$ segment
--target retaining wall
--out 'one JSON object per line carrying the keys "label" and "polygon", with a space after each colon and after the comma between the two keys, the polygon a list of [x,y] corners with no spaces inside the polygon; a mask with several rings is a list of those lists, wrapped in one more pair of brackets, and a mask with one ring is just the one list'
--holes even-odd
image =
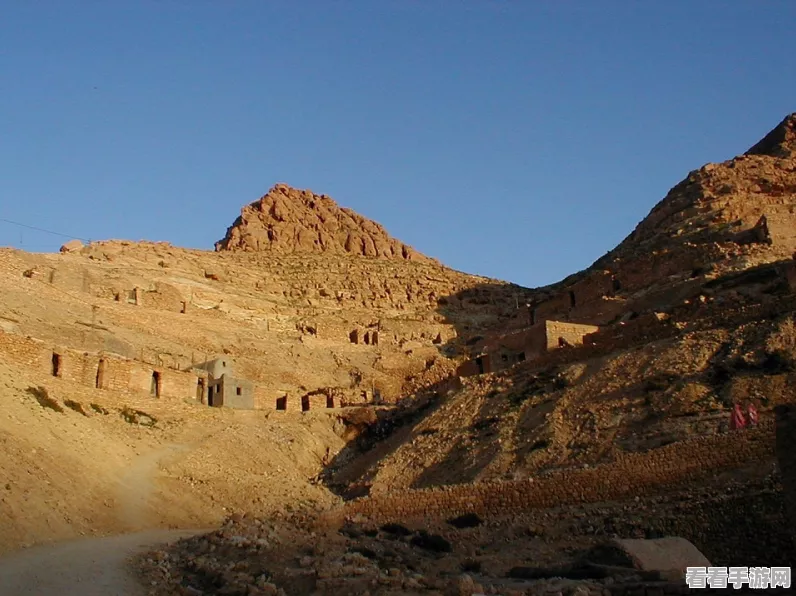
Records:
{"label": "retaining wall", "polygon": [[724,469],[730,469],[756,462],[771,462],[774,457],[774,424],[768,419],[757,428],[688,440],[643,453],[626,454],[613,463],[593,468],[564,470],[528,480],[489,482],[405,491],[354,500],[327,514],[330,521],[342,521],[345,517],[360,514],[380,522],[424,518],[445,519],[472,511],[484,517],[501,516],[534,508],[546,508],[568,504],[617,500],[652,492],[661,486],[676,485]]}

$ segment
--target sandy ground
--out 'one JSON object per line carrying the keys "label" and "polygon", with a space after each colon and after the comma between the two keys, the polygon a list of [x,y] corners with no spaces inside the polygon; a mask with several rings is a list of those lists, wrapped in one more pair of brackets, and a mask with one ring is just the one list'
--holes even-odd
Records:
{"label": "sandy ground", "polygon": [[147,591],[133,572],[128,560],[134,555],[160,545],[193,535],[198,532],[182,530],[157,530],[114,537],[65,542],[53,545],[34,547],[0,558],[0,596],[117,596],[143,596]]}
{"label": "sandy ground", "polygon": [[[265,516],[294,504],[333,498],[324,488],[307,482],[321,470],[321,459],[328,448],[343,444],[332,429],[333,421],[322,416],[295,416],[272,421],[263,412],[237,412],[113,394],[107,391],[81,388],[57,379],[44,378],[0,363],[0,508],[0,595],[127,595],[146,594],[127,562],[132,555],[193,533],[192,528],[212,528],[233,511],[261,511]],[[152,428],[127,422],[118,412],[128,405],[158,419]],[[66,406],[67,398],[82,406],[82,413]]]}

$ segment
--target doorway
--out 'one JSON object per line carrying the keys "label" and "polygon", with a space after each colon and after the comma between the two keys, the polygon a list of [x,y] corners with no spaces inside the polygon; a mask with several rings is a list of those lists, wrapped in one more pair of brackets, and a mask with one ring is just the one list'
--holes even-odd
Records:
{"label": "doorway", "polygon": [[57,377],[61,377],[61,355],[57,354],[58,353],[53,353],[52,358],[52,376]]}
{"label": "doorway", "polygon": [[484,364],[483,358],[479,356],[479,357],[476,358],[475,362],[478,370],[478,374],[483,374],[485,369]]}
{"label": "doorway", "polygon": [[100,359],[98,363],[97,371],[95,381],[95,387],[99,389],[103,389],[105,385],[104,380],[106,363],[105,359]]}
{"label": "doorway", "polygon": [[150,393],[153,397],[159,398],[161,395],[161,373],[157,371],[153,371],[152,376],[151,382]]}

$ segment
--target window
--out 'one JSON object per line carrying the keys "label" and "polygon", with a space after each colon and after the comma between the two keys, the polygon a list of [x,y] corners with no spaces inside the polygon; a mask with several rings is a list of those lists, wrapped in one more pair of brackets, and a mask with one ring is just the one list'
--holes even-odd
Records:
{"label": "window", "polygon": [[236,393],[238,396],[242,395],[242,388],[240,387],[236,387]]}

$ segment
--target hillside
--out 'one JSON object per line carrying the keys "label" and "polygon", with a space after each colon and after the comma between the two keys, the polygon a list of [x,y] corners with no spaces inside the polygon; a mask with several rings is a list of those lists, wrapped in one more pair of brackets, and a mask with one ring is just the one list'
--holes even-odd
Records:
{"label": "hillside", "polygon": [[[0,506],[2,518],[13,520],[0,545],[3,549],[91,532],[108,533],[160,525],[202,526],[216,522],[229,510],[269,511],[311,502],[327,505],[338,498],[312,480],[327,462],[385,408],[418,387],[447,377],[455,367],[460,334],[488,329],[516,314],[519,287],[453,271],[382,234],[383,228],[320,198],[312,209],[304,200],[315,195],[277,186],[265,196],[296,203],[284,220],[311,230],[311,212],[363,231],[380,246],[397,247],[394,256],[350,253],[331,242],[310,250],[279,244],[262,251],[238,250],[201,251],[181,249],[164,242],[103,241],[90,244],[67,243],[60,254],[35,254],[0,248],[0,272],[5,290],[0,294],[0,350],[4,355],[5,409],[0,467],[10,482]],[[208,408],[208,373],[200,367],[215,357],[231,365],[235,377],[253,384],[254,411]],[[128,523],[119,495],[127,489],[126,474],[145,467],[149,489],[140,504],[143,522]],[[128,408],[158,420],[152,427],[123,418]],[[53,399],[57,411],[38,403],[39,388]],[[43,515],[55,498],[62,498],[62,506]],[[79,497],[78,485],[90,488],[90,498]],[[267,498],[257,489],[268,485]]]}
{"label": "hillside", "polygon": [[610,462],[621,453],[644,451],[662,445],[726,429],[729,409],[735,401],[752,400],[765,410],[792,400],[789,389],[796,360],[796,329],[794,325],[793,254],[796,249],[796,115],[790,115],[748,153],[724,163],[705,166],[677,184],[621,244],[587,270],[556,285],[532,292],[531,319],[596,324],[601,330],[587,338],[589,345],[543,353],[514,364],[519,349],[528,356],[530,332],[504,325],[474,345],[473,353],[492,354],[492,374],[465,376],[461,391],[433,399],[418,416],[408,410],[383,424],[387,440],[362,439],[343,454],[327,473],[334,487],[353,494],[529,476],[553,468]]}
{"label": "hillside", "polygon": [[[778,468],[774,467],[772,408],[794,402],[789,389],[796,380],[796,233],[796,115],[791,115],[743,156],[697,169],[676,185],[622,243],[587,269],[546,288],[531,289],[455,271],[390,236],[382,226],[344,208],[327,196],[279,185],[245,208],[212,251],[187,250],[162,242],[69,242],[58,255],[0,249],[0,353],[0,396],[5,406],[0,418],[0,471],[7,480],[0,496],[0,518],[9,520],[0,550],[80,535],[114,533],[161,526],[205,528],[235,514],[218,534],[179,546],[169,564],[148,565],[161,593],[182,593],[178,578],[191,577],[210,594],[222,588],[267,594],[257,556],[283,561],[288,569],[278,582],[300,594],[318,587],[339,594],[349,578],[363,574],[384,588],[376,593],[446,590],[463,563],[479,557],[504,575],[513,555],[498,548],[506,531],[524,564],[535,557],[555,565],[616,527],[634,536],[646,528],[676,528],[723,565],[729,551],[711,545],[711,531],[729,532],[741,510],[760,497],[760,522],[775,533],[777,561],[790,557]],[[520,518],[487,524],[472,537],[480,547],[461,547],[439,565],[388,544],[372,524],[403,515],[466,544],[467,537],[444,527],[443,513],[494,501],[508,515],[528,492],[556,523],[541,531],[547,515],[519,509]],[[762,413],[762,427],[738,442],[726,430],[733,403],[755,401]],[[722,518],[688,531],[688,524],[711,507],[711,494],[727,490],[739,499],[721,503]],[[663,512],[636,520],[623,504],[635,488]],[[227,565],[240,563],[240,540],[248,541],[247,572],[233,582]],[[679,518],[677,503],[693,493],[700,506]],[[572,521],[593,515],[613,521],[582,524],[566,539]],[[737,538],[749,556],[756,541]],[[431,578],[425,584],[415,577],[419,568]],[[620,477],[619,486],[593,481]],[[359,543],[359,559],[346,549]],[[219,546],[213,557],[194,558]],[[334,524],[349,528],[341,539]],[[672,456],[692,462],[673,466]]]}

